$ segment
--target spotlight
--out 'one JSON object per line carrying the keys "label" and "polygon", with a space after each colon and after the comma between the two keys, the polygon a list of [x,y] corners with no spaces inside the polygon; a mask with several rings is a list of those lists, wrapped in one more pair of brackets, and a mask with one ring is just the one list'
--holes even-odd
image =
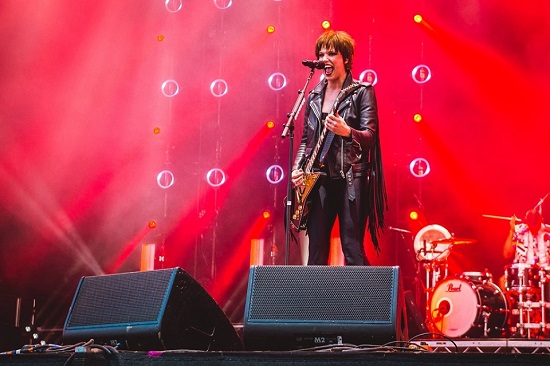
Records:
{"label": "spotlight", "polygon": [[424,213],[423,210],[418,207],[410,207],[408,213],[408,226],[411,232],[415,232],[414,233],[418,232],[421,228],[426,226],[428,222]]}
{"label": "spotlight", "polygon": [[149,228],[151,228],[152,229],[157,227],[157,223],[153,220],[150,220],[148,224]]}
{"label": "spotlight", "polygon": [[421,23],[423,19],[421,15],[417,14],[416,14],[413,19],[414,19],[414,22],[419,23]]}
{"label": "spotlight", "polygon": [[323,29],[327,30],[328,29],[332,26],[331,25],[330,21],[326,20],[324,21],[323,21],[321,25]]}
{"label": "spotlight", "polygon": [[413,117],[413,120],[418,123],[422,121],[423,119],[422,115],[420,113],[416,113]]}
{"label": "spotlight", "polygon": [[268,210],[264,210],[262,213],[262,217],[267,220],[268,219],[271,217],[271,212]]}
{"label": "spotlight", "polygon": [[269,25],[267,28],[267,33],[270,33],[268,34],[274,33],[275,29],[276,28],[272,25]]}
{"label": "spotlight", "polygon": [[273,121],[268,121],[266,124],[267,128],[270,129],[274,128],[275,124]]}

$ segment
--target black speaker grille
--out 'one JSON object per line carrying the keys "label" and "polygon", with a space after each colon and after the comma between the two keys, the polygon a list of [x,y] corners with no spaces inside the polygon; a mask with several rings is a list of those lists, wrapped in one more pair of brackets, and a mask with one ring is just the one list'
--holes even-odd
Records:
{"label": "black speaker grille", "polygon": [[305,321],[309,320],[324,321],[378,322],[392,322],[392,295],[395,289],[394,268],[390,267],[358,267],[294,266],[279,267],[269,266],[260,266],[255,268],[254,283],[250,296],[249,313],[248,321],[260,320],[265,321],[273,320],[278,321]]}
{"label": "black speaker grille", "polygon": [[67,327],[87,326],[91,324],[98,325],[150,322],[158,321],[162,305],[171,286],[170,277],[174,274],[174,270],[162,270],[158,271],[137,272],[91,277],[84,277],[81,282],[78,294],[74,303],[71,316],[67,321]]}

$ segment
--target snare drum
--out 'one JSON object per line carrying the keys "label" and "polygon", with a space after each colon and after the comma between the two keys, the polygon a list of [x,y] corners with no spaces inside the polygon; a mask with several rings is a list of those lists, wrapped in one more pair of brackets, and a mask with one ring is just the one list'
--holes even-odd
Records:
{"label": "snare drum", "polygon": [[434,327],[443,334],[449,337],[479,337],[484,336],[499,337],[503,331],[507,321],[508,309],[506,297],[498,287],[491,282],[475,282],[455,276],[442,280],[435,288],[430,303],[430,318]]}
{"label": "snare drum", "polygon": [[505,286],[508,291],[512,290],[519,291],[530,290],[528,289],[536,288],[536,289],[540,288],[540,268],[537,266],[528,264],[520,263],[515,263],[506,267],[505,268],[505,278],[506,282]]}

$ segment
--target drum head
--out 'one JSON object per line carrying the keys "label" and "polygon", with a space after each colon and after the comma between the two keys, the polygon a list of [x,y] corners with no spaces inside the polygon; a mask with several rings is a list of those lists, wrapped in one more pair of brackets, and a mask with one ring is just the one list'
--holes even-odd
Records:
{"label": "drum head", "polygon": [[414,248],[417,255],[417,259],[422,261],[426,260],[430,261],[435,260],[441,261],[446,259],[450,253],[450,244],[431,244],[432,241],[440,239],[447,239],[451,237],[450,232],[442,226],[435,224],[426,226],[419,230],[414,239]]}
{"label": "drum head", "polygon": [[440,282],[434,290],[430,305],[430,314],[434,327],[438,329],[441,333],[450,337],[460,337],[467,333],[475,322],[478,312],[477,306],[479,302],[477,293],[469,282],[464,279],[450,277]]}

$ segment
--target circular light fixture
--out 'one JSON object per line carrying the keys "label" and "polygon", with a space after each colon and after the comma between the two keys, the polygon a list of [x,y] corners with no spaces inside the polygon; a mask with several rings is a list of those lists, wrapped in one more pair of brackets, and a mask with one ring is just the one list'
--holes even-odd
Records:
{"label": "circular light fixture", "polygon": [[273,184],[277,184],[281,182],[283,180],[284,176],[284,172],[282,167],[278,165],[271,165],[266,171],[266,177],[269,183]]}
{"label": "circular light fixture", "polygon": [[217,8],[222,10],[227,9],[232,6],[232,0],[214,0],[214,4]]}
{"label": "circular light fixture", "polygon": [[222,79],[217,79],[212,82],[210,86],[210,90],[213,96],[217,97],[221,97],[227,94],[228,90],[228,86],[226,81]]}
{"label": "circular light fixture", "polygon": [[277,73],[272,74],[268,79],[268,84],[271,89],[275,91],[278,91],[283,89],[286,85],[287,81],[285,75],[277,72]]}
{"label": "circular light fixture", "polygon": [[172,172],[168,170],[163,170],[157,174],[157,184],[158,184],[160,188],[165,189],[169,188],[173,185],[175,180]]}
{"label": "circular light fixture", "polygon": [[179,84],[174,80],[167,80],[162,83],[161,90],[164,96],[168,97],[172,97],[176,96],[179,92]]}
{"label": "circular light fixture", "polygon": [[214,168],[209,170],[206,176],[207,181],[210,186],[213,187],[219,187],[225,183],[226,181],[226,177],[224,171],[218,168]]}
{"label": "circular light fixture", "polygon": [[359,78],[361,82],[367,82],[373,85],[373,86],[377,84],[377,75],[375,71],[371,69],[366,69],[368,70],[365,70],[361,73]]}
{"label": "circular light fixture", "polygon": [[422,158],[415,158],[417,159],[412,160],[409,166],[410,171],[412,175],[418,178],[420,178],[424,177],[429,174],[431,170],[429,162],[426,159]]}
{"label": "circular light fixture", "polygon": [[182,6],[182,0],[165,0],[165,7],[169,13],[175,13],[181,10]]}
{"label": "circular light fixture", "polygon": [[426,65],[420,64],[422,65],[417,65],[412,71],[412,77],[414,81],[418,84],[422,84],[428,82],[431,78],[431,72],[430,68]]}

